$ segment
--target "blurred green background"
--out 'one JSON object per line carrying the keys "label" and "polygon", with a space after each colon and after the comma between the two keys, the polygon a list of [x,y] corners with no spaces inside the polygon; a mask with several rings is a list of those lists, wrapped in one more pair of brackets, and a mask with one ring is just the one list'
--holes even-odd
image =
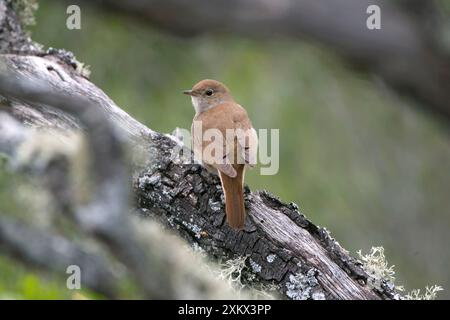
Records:
{"label": "blurred green background", "polygon": [[[329,229],[342,246],[354,254],[358,250],[368,251],[373,246],[384,246],[390,264],[396,264],[397,282],[408,290],[434,284],[442,285],[445,290],[438,296],[450,298],[450,197],[450,136],[444,124],[434,117],[422,112],[415,102],[389,91],[375,78],[355,71],[331,51],[314,45],[286,40],[251,40],[230,36],[180,38],[162,32],[134,19],[104,11],[88,5],[82,5],[82,30],[66,29],[66,5],[53,1],[41,1],[32,33],[33,39],[45,45],[73,51],[79,60],[91,66],[91,80],[128,113],[154,130],[169,133],[176,127],[189,128],[194,112],[189,100],[181,92],[205,77],[223,81],[232,91],[235,98],[247,109],[255,128],[280,128],[280,170],[276,176],[260,176],[257,169],[248,173],[247,182],[252,189],[265,189],[281,197],[283,201],[297,203],[305,215],[315,223]],[[0,297],[39,298],[70,298],[64,282],[33,273],[5,258],[0,258]],[[0,173],[0,199],[3,210],[18,210],[22,205],[13,197],[16,178],[2,169]]]}

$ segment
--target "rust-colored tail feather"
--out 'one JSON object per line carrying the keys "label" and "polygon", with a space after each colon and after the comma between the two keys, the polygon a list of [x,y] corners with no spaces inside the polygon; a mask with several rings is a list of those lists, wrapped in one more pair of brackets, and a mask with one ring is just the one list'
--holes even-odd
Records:
{"label": "rust-colored tail feather", "polygon": [[245,166],[240,164],[233,166],[237,173],[236,177],[232,178],[219,171],[221,181],[223,190],[225,195],[225,205],[227,220],[227,222],[232,228],[240,230],[244,228],[245,216],[245,208],[243,194],[243,183],[245,171]]}

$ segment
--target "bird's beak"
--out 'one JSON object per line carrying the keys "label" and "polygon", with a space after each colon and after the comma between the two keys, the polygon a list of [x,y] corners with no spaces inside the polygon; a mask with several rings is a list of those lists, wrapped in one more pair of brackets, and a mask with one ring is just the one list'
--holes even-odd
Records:
{"label": "bird's beak", "polygon": [[193,96],[194,94],[195,93],[191,90],[184,90],[183,92],[184,94]]}

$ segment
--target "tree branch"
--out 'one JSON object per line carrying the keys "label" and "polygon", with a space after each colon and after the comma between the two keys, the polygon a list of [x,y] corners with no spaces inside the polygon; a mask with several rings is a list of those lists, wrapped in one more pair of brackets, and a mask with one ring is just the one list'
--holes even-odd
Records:
{"label": "tree branch", "polygon": [[[248,208],[248,217],[244,231],[235,231],[226,226],[220,182],[197,164],[183,165],[179,158],[173,158],[173,151],[182,147],[176,139],[153,131],[132,118],[113,103],[103,92],[77,72],[60,54],[42,56],[7,54],[0,55],[0,94],[4,96],[0,108],[28,127],[44,129],[56,137],[76,128],[83,128],[89,138],[93,172],[97,189],[88,205],[74,207],[73,216],[81,231],[91,235],[109,248],[116,258],[129,268],[149,298],[177,298],[224,297],[231,293],[213,285],[207,273],[197,271],[193,260],[181,261],[178,242],[168,241],[166,235],[158,235],[155,231],[146,233],[136,224],[125,218],[128,182],[123,165],[123,153],[119,141],[126,138],[132,145],[132,154],[139,153],[143,159],[134,163],[133,180],[133,199],[141,216],[154,218],[186,239],[192,246],[201,248],[211,257],[218,259],[244,257],[250,274],[249,282],[275,286],[282,297],[294,299],[395,299],[396,292],[385,283],[378,289],[367,284],[368,275],[363,270],[360,263],[351,257],[325,230],[316,226],[300,213],[295,204],[285,204],[266,192],[251,192],[246,188],[246,204]],[[7,139],[10,153],[21,146],[19,141],[26,138],[9,134]],[[180,291],[181,285],[172,279],[189,279],[194,279],[185,283],[191,290]],[[58,179],[50,179],[50,190],[58,190]],[[58,171],[57,177],[65,177],[66,173]],[[0,126],[4,129],[15,126]]]}
{"label": "tree branch", "polygon": [[[184,274],[188,268],[180,272],[179,265],[171,265],[176,259],[166,253],[166,249],[177,252],[173,247],[180,244],[154,232],[153,236],[143,235],[142,227],[138,226],[135,221],[128,216],[128,194],[129,184],[121,145],[107,118],[97,105],[80,95],[72,95],[66,90],[56,90],[47,86],[42,82],[36,82],[17,74],[6,71],[0,74],[0,92],[3,96],[16,101],[26,101],[31,104],[45,104],[70,113],[80,119],[88,138],[93,180],[95,186],[93,195],[87,203],[70,207],[76,202],[66,198],[73,196],[65,157],[53,156],[39,173],[43,175],[48,187],[54,195],[54,201],[63,212],[77,224],[81,232],[93,236],[109,249],[110,253],[126,266],[138,285],[143,291],[146,298],[168,299],[187,298],[184,291],[180,291],[173,278]],[[27,132],[18,130],[19,125],[11,122],[1,125],[0,151],[9,152],[10,156],[16,154],[15,149],[19,149],[26,140]],[[190,298],[201,297],[205,294],[220,297],[226,297],[230,290],[223,289],[220,293],[211,277],[201,277],[194,272],[190,277],[193,281],[187,285]],[[3,242],[6,247],[11,246],[11,242]],[[9,117],[0,116],[5,123]],[[11,149],[11,141],[18,142]],[[37,261],[31,256],[27,256],[30,261]],[[158,244],[162,240],[167,241],[165,245]],[[157,240],[156,244],[151,244],[152,240]],[[191,263],[195,265],[193,257]]]}

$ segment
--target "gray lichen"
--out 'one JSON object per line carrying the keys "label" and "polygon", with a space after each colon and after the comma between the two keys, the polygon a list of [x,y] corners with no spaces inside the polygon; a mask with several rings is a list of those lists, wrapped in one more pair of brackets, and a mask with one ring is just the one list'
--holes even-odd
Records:
{"label": "gray lichen", "polygon": [[144,189],[149,186],[153,186],[157,187],[160,185],[161,181],[161,175],[158,173],[155,174],[151,176],[146,175],[142,176],[138,179],[138,184],[139,188]]}
{"label": "gray lichen", "polygon": [[193,233],[196,239],[200,239],[201,237],[201,228],[198,226],[190,222],[184,221],[182,221],[182,224],[189,230]]}
{"label": "gray lichen", "polygon": [[314,292],[312,295],[312,299],[315,300],[325,300],[325,294],[323,292],[317,291],[319,292]]}
{"label": "gray lichen", "polygon": [[[287,289],[286,294],[290,299],[295,300],[304,300],[317,298],[321,298],[320,292],[313,292],[313,289],[318,286],[318,282],[316,277],[319,271],[313,268],[312,267],[305,275],[301,273],[293,274],[289,274],[289,281],[285,284]],[[325,297],[323,294],[323,298]]]}
{"label": "gray lichen", "polygon": [[35,0],[8,0],[0,2],[0,32],[3,40],[0,43],[0,53],[16,53],[33,54],[42,53],[42,46],[32,41],[25,30],[25,26],[33,24],[34,20],[34,11],[37,5]]}
{"label": "gray lichen", "polygon": [[267,262],[271,263],[275,260],[277,256],[274,254],[269,254],[266,258]]}
{"label": "gray lichen", "polygon": [[217,201],[212,201],[214,200],[210,199],[208,200],[208,204],[212,211],[216,212],[221,210],[221,203]]}
{"label": "gray lichen", "polygon": [[251,267],[253,271],[253,272],[258,273],[260,273],[262,269],[261,265],[260,265],[254,261],[254,260],[250,258],[249,261]]}
{"label": "gray lichen", "polygon": [[206,252],[197,242],[193,242],[191,247],[193,251],[201,255],[202,257],[206,258]]}

